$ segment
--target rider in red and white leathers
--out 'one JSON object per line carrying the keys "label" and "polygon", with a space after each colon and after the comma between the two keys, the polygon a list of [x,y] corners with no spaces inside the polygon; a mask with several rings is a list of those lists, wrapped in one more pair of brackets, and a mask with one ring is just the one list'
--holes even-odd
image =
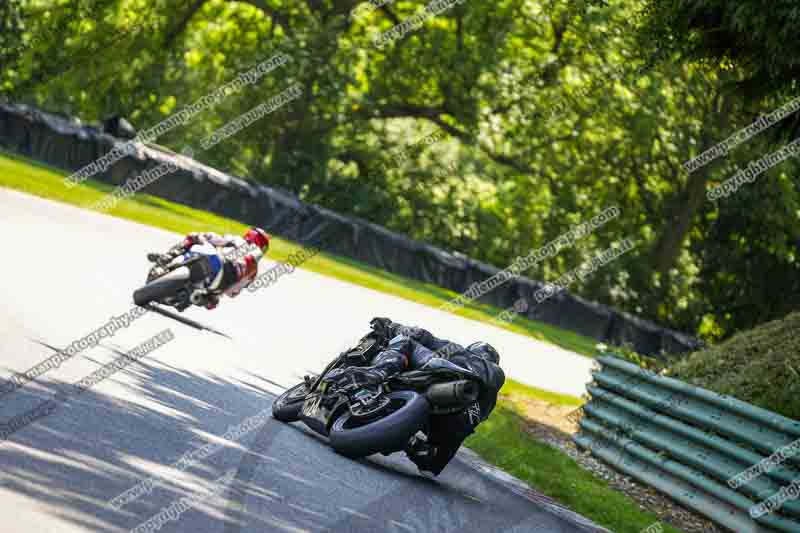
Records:
{"label": "rider in red and white leathers", "polygon": [[149,260],[163,266],[187,252],[203,255],[208,257],[212,272],[210,279],[205,280],[204,287],[195,289],[191,295],[191,303],[211,309],[216,307],[222,294],[234,298],[256,278],[258,271],[258,261],[268,251],[270,236],[263,230],[255,227],[248,230],[243,237],[231,235],[220,235],[212,232],[190,233],[181,242],[174,246],[165,254],[148,254]]}

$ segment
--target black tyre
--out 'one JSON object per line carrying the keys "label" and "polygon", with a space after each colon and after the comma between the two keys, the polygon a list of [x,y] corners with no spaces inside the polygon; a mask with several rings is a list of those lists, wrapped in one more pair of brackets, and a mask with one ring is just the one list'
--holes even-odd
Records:
{"label": "black tyre", "polygon": [[192,276],[188,267],[179,267],[174,270],[138,289],[134,292],[133,297],[135,305],[140,306],[144,306],[152,302],[157,302],[165,298],[173,296],[180,290],[184,288]]}
{"label": "black tyre", "polygon": [[299,420],[306,394],[306,387],[304,382],[288,389],[274,400],[272,407],[272,413],[274,418],[283,422],[295,422]]}
{"label": "black tyre", "polygon": [[430,412],[430,405],[425,397],[412,391],[396,391],[387,395],[394,410],[387,416],[366,422],[353,417],[349,411],[337,419],[331,427],[329,437],[331,445],[337,452],[352,458],[365,457],[376,453],[402,450],[410,437],[425,426]]}

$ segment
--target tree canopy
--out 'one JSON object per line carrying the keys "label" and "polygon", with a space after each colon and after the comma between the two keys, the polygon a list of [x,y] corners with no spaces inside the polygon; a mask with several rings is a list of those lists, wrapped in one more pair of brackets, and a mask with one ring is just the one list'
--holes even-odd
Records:
{"label": "tree canopy", "polygon": [[797,23],[800,19],[800,4],[791,0],[745,0],[734,2],[722,0],[678,0],[667,2],[660,0],[646,0],[643,21],[640,30],[643,47],[662,49],[668,55],[677,54],[683,59],[699,63],[718,70],[738,70],[741,77],[737,82],[736,89],[748,96],[764,96],[778,91],[795,90],[800,71],[800,42],[797,38]]}
{"label": "tree canopy", "polygon": [[[784,315],[800,304],[800,182],[794,157],[760,176],[726,199],[707,200],[706,191],[781,144],[770,132],[753,137],[729,154],[689,174],[681,165],[792,98],[796,43],[782,36],[799,10],[782,1],[499,0],[442,3],[434,16],[424,10],[430,1],[374,1],[370,9],[353,0],[35,0],[5,5],[0,36],[0,93],[14,102],[26,102],[96,123],[109,115],[125,115],[139,129],[149,128],[279,52],[292,59],[257,82],[226,98],[156,141],[179,151],[297,82],[304,95],[194,158],[248,179],[287,189],[325,207],[361,217],[413,237],[503,267],[576,225],[616,204],[623,213],[576,245],[524,273],[534,279],[552,281],[625,237],[636,241],[636,248],[569,289],[587,298],[711,339]],[[375,39],[417,15],[423,22],[379,47]],[[792,43],[779,55],[781,38]]]}

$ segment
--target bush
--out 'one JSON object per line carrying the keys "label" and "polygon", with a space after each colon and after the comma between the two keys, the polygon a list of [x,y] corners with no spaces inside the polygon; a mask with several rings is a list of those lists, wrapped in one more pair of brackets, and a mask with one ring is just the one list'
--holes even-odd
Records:
{"label": "bush", "polygon": [[719,393],[725,394],[794,419],[800,419],[800,312],[795,312],[783,319],[770,322],[741,333],[722,343],[695,353],[673,364],[667,371],[667,375]]}

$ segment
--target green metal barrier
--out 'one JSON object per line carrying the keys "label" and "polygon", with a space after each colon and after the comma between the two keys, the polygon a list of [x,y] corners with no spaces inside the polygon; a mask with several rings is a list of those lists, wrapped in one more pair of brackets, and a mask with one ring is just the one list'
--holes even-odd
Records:
{"label": "green metal barrier", "polygon": [[604,356],[597,359],[602,368],[594,372],[594,382],[586,387],[592,398],[584,407],[580,425],[581,431],[574,439],[577,445],[639,480],[669,495],[721,525],[737,533],[800,532],[800,500],[788,499],[775,511],[753,518],[750,509],[800,478],[800,454],[790,456],[781,464],[738,486],[729,486],[729,480],[800,438],[800,423],[741,401],[690,385],[675,379],[662,377],[615,357]]}

